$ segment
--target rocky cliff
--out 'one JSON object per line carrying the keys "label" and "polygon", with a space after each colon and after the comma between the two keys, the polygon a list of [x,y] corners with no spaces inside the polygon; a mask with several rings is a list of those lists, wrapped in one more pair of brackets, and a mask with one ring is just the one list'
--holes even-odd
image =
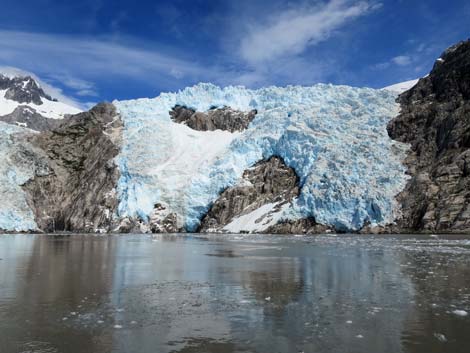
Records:
{"label": "rocky cliff", "polygon": [[245,130],[256,115],[257,111],[255,109],[248,112],[237,111],[229,107],[219,108],[212,108],[206,112],[197,112],[193,109],[185,107],[177,104],[170,112],[170,115],[173,121],[185,124],[194,130],[203,131],[223,130],[232,132]]}
{"label": "rocky cliff", "polygon": [[23,186],[29,197],[29,202],[35,214],[35,218],[39,229],[45,231],[71,231],[86,232],[109,231],[111,227],[117,204],[115,188],[119,177],[119,173],[112,159],[118,154],[121,143],[122,122],[113,105],[102,103],[87,112],[81,113],[65,121],[58,127],[53,130],[30,136],[30,143],[35,149],[30,153],[29,158],[44,161],[46,171],[39,172]]}
{"label": "rocky cliff", "polygon": [[[253,226],[260,231],[269,227],[273,220],[273,216],[281,210],[283,206],[289,203],[299,195],[299,181],[295,171],[291,168],[287,167],[282,159],[278,157],[271,157],[270,159],[257,163],[251,168],[245,171],[240,181],[234,186],[229,188],[222,192],[203,219],[199,231],[202,232],[213,232],[230,231],[234,232],[247,231],[252,231]],[[237,221],[241,220],[243,216],[250,215],[261,207],[269,204],[274,205],[269,211],[259,215],[255,215],[253,220],[254,224],[248,224],[250,219],[237,225]],[[249,227],[244,230],[243,227]]]}
{"label": "rocky cliff", "polygon": [[436,62],[430,74],[420,80],[416,86],[399,96],[398,100],[401,106],[401,113],[388,124],[388,132],[393,139],[411,144],[411,150],[405,162],[411,177],[404,191],[399,194],[398,198],[402,211],[402,216],[397,220],[396,231],[470,232],[470,41],[464,41],[446,50]]}

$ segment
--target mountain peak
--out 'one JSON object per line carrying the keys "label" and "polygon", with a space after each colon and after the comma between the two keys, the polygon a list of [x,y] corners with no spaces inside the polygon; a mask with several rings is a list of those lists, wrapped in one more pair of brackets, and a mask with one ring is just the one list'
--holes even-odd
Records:
{"label": "mountain peak", "polygon": [[56,101],[50,95],[46,94],[37,81],[32,76],[11,76],[0,74],[0,90],[5,90],[4,98],[15,101],[19,103],[33,103],[37,105],[43,105],[43,99],[46,99],[50,101]]}

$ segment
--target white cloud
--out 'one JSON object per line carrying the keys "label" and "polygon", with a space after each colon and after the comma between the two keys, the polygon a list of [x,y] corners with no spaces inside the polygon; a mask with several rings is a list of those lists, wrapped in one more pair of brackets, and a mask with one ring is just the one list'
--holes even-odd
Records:
{"label": "white cloud", "polygon": [[273,15],[266,26],[253,26],[241,41],[239,50],[242,58],[247,62],[253,65],[258,65],[268,61],[272,61],[285,56],[293,56],[302,53],[307,47],[312,46],[328,39],[332,33],[353,20],[378,8],[380,4],[364,1],[353,3],[346,0],[332,0],[325,4],[286,11]]}
{"label": "white cloud", "polygon": [[410,56],[405,55],[401,55],[393,58],[391,60],[393,63],[399,66],[407,66],[411,64],[412,62],[412,60]]}
{"label": "white cloud", "polygon": [[99,96],[98,92],[94,83],[80,78],[74,77],[68,74],[62,73],[51,73],[45,78],[46,80],[57,81],[69,88],[76,91],[77,96],[90,96],[95,97]]}
{"label": "white cloud", "polygon": [[185,59],[166,48],[160,50],[156,48],[146,49],[151,47],[151,43],[140,43],[141,47],[134,46],[132,37],[122,42],[115,42],[107,38],[90,38],[14,31],[0,30],[0,65],[15,63],[15,65],[36,73],[45,79],[58,82],[82,95],[97,96],[96,86],[91,81],[106,79],[111,80],[116,77],[127,78],[149,82],[157,80],[161,86],[166,86],[171,89],[177,86],[176,80],[196,81],[200,80],[215,81],[218,76],[223,76],[211,67],[200,65],[193,60]]}

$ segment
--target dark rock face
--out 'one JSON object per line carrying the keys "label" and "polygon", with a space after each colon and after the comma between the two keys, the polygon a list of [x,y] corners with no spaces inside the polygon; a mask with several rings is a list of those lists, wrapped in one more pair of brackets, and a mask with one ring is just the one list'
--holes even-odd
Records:
{"label": "dark rock face", "polygon": [[170,111],[170,115],[173,121],[185,124],[194,130],[203,131],[223,130],[232,132],[245,130],[256,115],[258,111],[254,110],[248,112],[243,112],[232,109],[228,107],[211,109],[207,112],[196,112],[195,110],[185,107],[177,105]]}
{"label": "dark rock face", "polygon": [[32,158],[47,161],[47,167],[45,172],[37,173],[35,177],[23,186],[29,196],[29,203],[34,211],[38,227],[44,231],[76,231],[85,232],[108,231],[113,224],[113,216],[118,203],[115,190],[119,176],[119,170],[112,160],[119,152],[121,141],[122,122],[113,105],[107,103],[103,103],[96,106],[88,112],[78,114],[64,121],[62,125],[51,131],[44,132],[30,137],[30,142],[36,149]]}
{"label": "dark rock face", "polygon": [[398,229],[402,231],[408,229],[415,231],[450,232],[470,232],[470,41],[464,41],[450,48],[437,60],[429,76],[421,79],[416,86],[401,95],[398,100],[402,109],[401,114],[389,124],[388,131],[391,138],[411,144],[411,150],[406,161],[411,179],[405,189],[398,197],[403,213],[402,218],[398,220]]}
{"label": "dark rock face", "polygon": [[282,221],[266,229],[263,233],[268,234],[312,234],[329,233],[335,230],[331,227],[317,223],[314,218],[302,218],[302,219]]}
{"label": "dark rock face", "polygon": [[43,90],[32,77],[28,76],[11,78],[1,75],[0,76],[0,90],[6,90],[5,94],[5,98],[21,103],[33,103],[37,105],[43,104],[41,97],[49,100],[53,100],[50,96],[46,94]]}
{"label": "dark rock face", "polygon": [[158,203],[154,205],[154,209],[147,222],[138,218],[125,217],[125,218],[119,220],[119,224],[112,230],[121,233],[184,233],[186,229],[178,226],[177,214],[168,212],[167,207],[162,204]]}
{"label": "dark rock face", "polygon": [[0,121],[19,126],[26,127],[33,130],[40,131],[48,131],[56,128],[63,124],[65,120],[59,119],[53,119],[47,118],[36,112],[35,110],[28,106],[20,105],[11,113],[0,117]]}
{"label": "dark rock face", "polygon": [[214,231],[219,231],[234,218],[251,212],[268,203],[277,203],[281,206],[299,195],[298,177],[293,169],[286,166],[280,157],[272,157],[269,159],[258,163],[253,167],[245,171],[240,183],[223,191],[202,221],[199,231],[203,232]]}

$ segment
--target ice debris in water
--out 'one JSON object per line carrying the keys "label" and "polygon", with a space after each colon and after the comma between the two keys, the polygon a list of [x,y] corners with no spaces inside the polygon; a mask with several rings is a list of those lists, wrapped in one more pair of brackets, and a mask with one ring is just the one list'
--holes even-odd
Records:
{"label": "ice debris in water", "polygon": [[447,342],[447,339],[445,335],[440,333],[434,333],[434,337],[437,339],[441,342]]}
{"label": "ice debris in water", "polygon": [[452,311],[452,313],[458,316],[465,317],[468,315],[467,311],[463,310],[456,310]]}
{"label": "ice debris in water", "polygon": [[[353,230],[361,228],[365,222],[375,225],[393,221],[396,208],[395,196],[403,189],[407,179],[403,162],[407,145],[390,140],[386,128],[387,124],[399,111],[395,93],[389,91],[320,84],[310,87],[289,86],[284,88],[274,87],[252,90],[241,87],[220,88],[210,84],[200,84],[175,93],[163,93],[156,98],[114,102],[124,121],[123,146],[117,159],[120,170],[118,190],[120,202],[118,211],[121,216],[141,217],[146,222],[156,202],[165,203],[189,230],[195,230],[203,216],[222,190],[235,184],[245,170],[260,160],[276,155],[282,157],[288,166],[292,167],[300,177],[301,193],[293,208],[286,212],[285,219],[312,216],[319,222],[332,225],[340,229]],[[257,109],[258,113],[246,131],[233,133],[226,131],[195,131],[184,125],[171,122],[169,111],[177,104],[205,112],[212,107],[228,106],[243,111]]]}

